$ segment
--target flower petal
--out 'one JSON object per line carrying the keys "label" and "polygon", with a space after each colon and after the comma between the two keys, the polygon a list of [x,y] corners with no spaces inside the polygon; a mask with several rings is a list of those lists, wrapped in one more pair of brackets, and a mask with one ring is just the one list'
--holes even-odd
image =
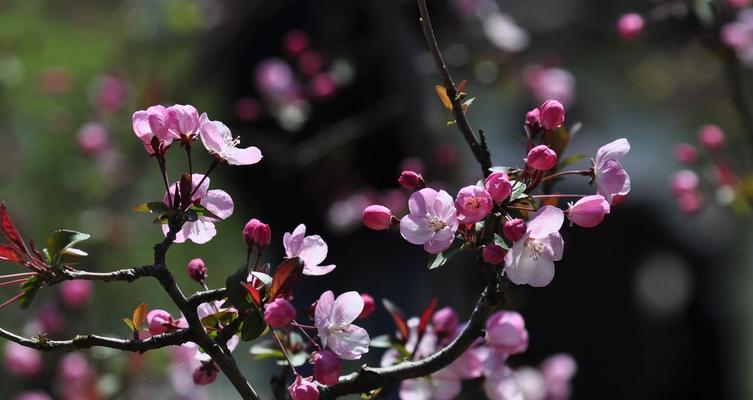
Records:
{"label": "flower petal", "polygon": [[216,229],[213,222],[205,220],[201,216],[197,221],[184,223],[183,231],[184,233],[187,226],[189,228],[189,232],[187,238],[197,244],[203,244],[211,240],[216,234]]}
{"label": "flower petal", "polygon": [[335,332],[330,335],[327,341],[327,346],[342,359],[351,360],[361,359],[361,355],[367,353],[370,340],[368,333],[365,329],[355,325],[350,325],[346,332]]}
{"label": "flower petal", "polygon": [[424,188],[412,194],[409,199],[408,203],[409,209],[411,214],[424,215],[428,214],[433,207],[433,204],[438,194],[436,191],[430,188]]}
{"label": "flower petal", "polygon": [[625,138],[621,138],[607,144],[598,149],[595,161],[596,167],[600,168],[602,164],[610,160],[619,160],[625,156],[630,150],[630,144]]}
{"label": "flower petal", "polygon": [[437,254],[449,248],[453,241],[455,236],[453,231],[449,227],[445,227],[434,234],[432,238],[428,242],[424,244],[424,249],[428,252],[432,254]]}
{"label": "flower petal", "polygon": [[333,265],[329,265],[321,266],[322,265],[314,266],[304,266],[302,273],[309,276],[321,276],[327,274],[336,268],[336,265],[332,264]]}
{"label": "flower petal", "polygon": [[602,168],[597,170],[595,182],[597,187],[597,192],[601,195],[611,204],[612,202],[612,197],[616,194],[620,194],[624,195],[628,193],[630,189],[630,184],[629,177],[627,173],[620,162],[615,160],[609,160],[603,164]]}
{"label": "flower petal", "polygon": [[528,232],[532,238],[540,238],[559,231],[564,221],[564,214],[562,210],[553,206],[545,206],[536,212],[528,223]]}
{"label": "flower petal", "polygon": [[298,254],[305,266],[313,267],[318,265],[325,260],[328,251],[328,247],[326,243],[319,235],[311,235],[303,238],[303,241]]}
{"label": "flower petal", "polygon": [[332,312],[335,299],[334,294],[331,290],[323,293],[317,301],[314,314],[315,324],[319,331],[319,336],[322,341],[322,345],[326,347],[328,332],[327,328]]}
{"label": "flower petal", "polygon": [[257,163],[262,159],[262,155],[260,150],[257,147],[251,146],[243,149],[237,148],[230,148],[226,151],[225,156],[226,161],[231,165],[249,165]]}
{"label": "flower petal", "polygon": [[224,135],[226,129],[228,135],[230,134],[229,130],[222,122],[201,119],[203,120],[200,130],[200,138],[206,150],[213,154],[222,153],[226,145],[225,144]]}
{"label": "flower petal", "polygon": [[222,190],[217,189],[213,190],[209,190],[202,199],[201,204],[205,206],[210,211],[221,219],[225,219],[231,216],[234,210],[234,204],[232,199],[229,194]]}
{"label": "flower petal", "polygon": [[334,303],[332,312],[331,323],[342,326],[347,325],[354,321],[361,313],[363,311],[364,303],[363,299],[359,293],[355,291],[349,291],[338,296]]}
{"label": "flower petal", "polygon": [[304,224],[299,224],[295,229],[292,234],[286,232],[283,237],[283,243],[287,258],[290,258],[299,256],[305,235],[306,228]]}
{"label": "flower petal", "polygon": [[402,400],[431,400],[432,396],[431,388],[431,384],[427,378],[416,378],[414,379],[408,379],[403,381],[400,386],[399,397]]}
{"label": "flower petal", "polygon": [[413,244],[422,245],[428,242],[434,235],[434,231],[428,228],[429,221],[427,216],[415,214],[410,214],[403,217],[400,222],[400,231],[403,238],[407,241]]}

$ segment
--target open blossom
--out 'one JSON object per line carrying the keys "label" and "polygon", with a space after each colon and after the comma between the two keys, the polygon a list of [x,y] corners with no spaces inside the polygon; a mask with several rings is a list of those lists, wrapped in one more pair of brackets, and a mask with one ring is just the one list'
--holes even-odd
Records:
{"label": "open blossom", "polygon": [[[192,190],[195,191],[191,199],[193,203],[197,202],[222,220],[226,219],[232,215],[234,208],[234,204],[229,194],[222,190],[217,189],[209,190],[210,178],[203,179],[205,175],[197,174],[192,174]],[[176,234],[175,243],[181,243],[188,239],[198,244],[206,243],[216,235],[216,230],[214,224],[217,220],[214,218],[206,216],[199,216],[196,221],[187,221]],[[164,204],[169,204],[168,196],[174,197],[176,188],[180,182],[175,182],[170,188],[169,193],[165,193]],[[169,232],[169,226],[163,223],[162,228],[165,235]]]}
{"label": "open blossom", "polygon": [[495,313],[486,321],[486,339],[488,344],[496,350],[509,354],[516,354],[524,352],[528,346],[528,333],[525,327],[525,323],[523,318],[518,312],[502,310]]}
{"label": "open blossom", "polygon": [[535,287],[543,287],[550,283],[554,275],[554,261],[559,261],[562,257],[564,242],[559,232],[564,220],[564,215],[561,209],[551,206],[544,206],[536,213],[528,223],[525,235],[519,240],[515,242],[512,248],[505,257],[505,273],[512,282],[519,285],[528,284]]}
{"label": "open blossom", "polygon": [[614,204],[614,197],[617,196],[623,197],[629,193],[631,186],[630,178],[620,161],[630,151],[630,144],[626,139],[621,138],[602,146],[597,152],[594,164],[595,181],[597,188],[597,193],[603,196],[610,204]]}
{"label": "open blossom", "polygon": [[204,113],[201,123],[200,134],[202,142],[209,153],[214,155],[227,162],[231,165],[248,165],[258,163],[262,158],[261,151],[256,147],[252,146],[245,148],[237,148],[241,138],[233,138],[229,128],[221,122],[209,120]]}
{"label": "open blossom", "polygon": [[[156,105],[143,110],[136,111],[132,117],[132,123],[134,132],[141,141],[144,147],[149,154],[154,154],[156,150],[165,151],[174,139],[179,138],[169,129],[170,121],[169,113],[167,109],[160,105]],[[155,137],[159,145],[159,149],[153,149],[152,143]]]}
{"label": "open blossom", "polygon": [[342,359],[355,360],[361,358],[362,354],[367,353],[370,339],[366,330],[352,323],[362,312],[364,305],[362,297],[355,291],[347,292],[340,295],[336,299],[332,291],[327,291],[321,295],[316,305],[315,312],[315,322],[323,347],[330,349]]}
{"label": "open blossom", "polygon": [[188,105],[174,105],[167,108],[169,119],[169,128],[172,134],[180,138],[185,137],[188,141],[199,135],[202,119],[195,107]]}
{"label": "open blossom", "polygon": [[320,265],[326,257],[328,252],[328,246],[319,235],[315,235],[305,236],[306,228],[304,224],[300,224],[295,229],[292,234],[287,232],[283,235],[283,244],[287,258],[299,257],[304,266],[302,274],[316,276],[324,275],[335,269],[336,265]]}
{"label": "open blossom", "polygon": [[424,188],[412,194],[408,202],[410,213],[401,219],[400,226],[401,234],[408,242],[419,245],[423,245],[426,251],[433,254],[440,253],[449,247],[454,239],[459,224],[452,197],[443,190],[438,192],[430,188]]}
{"label": "open blossom", "polygon": [[480,221],[487,217],[492,210],[493,204],[491,196],[487,190],[482,187],[471,185],[459,190],[455,203],[458,213],[457,219],[460,223],[467,224],[472,224]]}
{"label": "open blossom", "polygon": [[600,195],[592,195],[581,198],[574,204],[570,204],[567,215],[570,220],[575,224],[581,227],[588,228],[594,227],[600,224],[603,220],[606,214],[609,214],[610,210],[610,204]]}

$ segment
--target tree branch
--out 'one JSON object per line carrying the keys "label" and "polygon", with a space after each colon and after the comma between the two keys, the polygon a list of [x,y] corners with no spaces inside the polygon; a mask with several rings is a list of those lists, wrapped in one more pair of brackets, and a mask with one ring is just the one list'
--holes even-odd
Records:
{"label": "tree branch", "polygon": [[219,288],[205,291],[197,292],[190,296],[187,300],[191,307],[196,307],[202,304],[207,302],[220,300],[227,297],[227,293],[226,288]]}
{"label": "tree branch", "polygon": [[154,265],[143,266],[123,269],[110,272],[92,272],[80,270],[62,270],[56,278],[47,283],[51,285],[56,284],[65,280],[85,280],[105,282],[131,282],[144,277],[153,277],[155,272]]}
{"label": "tree branch", "polygon": [[191,340],[190,332],[186,329],[176,330],[178,331],[153,336],[145,340],[127,340],[116,338],[93,335],[78,335],[72,339],[68,340],[48,340],[41,337],[32,339],[20,336],[6,330],[0,328],[0,337],[2,337],[27,347],[42,351],[68,351],[80,349],[87,349],[93,347],[105,347],[124,351],[141,352],[176,345],[180,345]]}

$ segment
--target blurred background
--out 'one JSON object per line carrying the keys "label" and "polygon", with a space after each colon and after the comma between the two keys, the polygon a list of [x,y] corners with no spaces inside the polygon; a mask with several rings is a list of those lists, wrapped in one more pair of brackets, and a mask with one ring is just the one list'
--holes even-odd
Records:
{"label": "blurred background", "polygon": [[[0,0],[0,195],[25,236],[42,240],[51,230],[65,227],[93,234],[81,248],[90,253],[84,268],[101,271],[150,263],[152,245],[164,236],[148,215],[131,212],[133,205],[160,200],[164,191],[157,166],[132,134],[130,114],[154,104],[191,104],[231,127],[243,145],[259,146],[265,159],[255,166],[221,168],[212,175],[211,187],[228,191],[237,205],[233,217],[217,224],[218,236],[206,245],[182,244],[171,249],[168,261],[186,292],[200,289],[183,271],[189,258],[202,257],[209,267],[209,287],[219,287],[246,258],[240,230],[250,217],[270,224],[274,238],[267,260],[280,260],[282,235],[302,223],[329,243],[329,260],[339,267],[325,279],[306,278],[296,291],[295,305],[304,309],[325,290],[356,290],[398,303],[409,315],[418,315],[434,296],[467,317],[484,281],[470,258],[458,257],[439,270],[426,270],[427,255],[392,232],[364,230],[359,218],[364,206],[377,202],[403,213],[408,194],[395,183],[402,168],[420,169],[430,185],[452,192],[478,179],[478,167],[433,91],[439,81],[420,30],[415,2],[404,0],[323,1],[159,0],[93,1]],[[535,365],[552,353],[569,352],[578,362],[574,399],[753,398],[753,275],[750,219],[744,208],[715,205],[713,194],[693,216],[682,213],[669,186],[671,173],[681,166],[672,153],[675,142],[694,141],[700,125],[717,124],[726,134],[730,158],[741,175],[750,165],[751,142],[734,100],[723,58],[707,42],[715,34],[694,11],[694,2],[567,0],[432,0],[429,5],[441,49],[455,80],[468,80],[466,91],[476,99],[468,113],[472,125],[486,131],[495,165],[522,166],[525,149],[522,126],[525,113],[547,98],[557,98],[567,106],[568,124],[584,123],[568,152],[592,157],[601,145],[625,136],[633,148],[623,161],[634,182],[630,195],[598,229],[563,228],[566,250],[553,282],[547,288],[510,287],[508,307],[522,312],[531,337],[528,351],[509,360],[512,365]],[[204,388],[180,380],[167,351],[127,356],[100,349],[84,352],[75,361],[62,354],[44,354],[44,364],[30,373],[7,368],[0,381],[0,398],[11,399],[24,390],[41,389],[60,399],[234,398],[226,378]],[[78,332],[129,336],[123,321],[140,302],[178,314],[155,282],[146,280],[131,284],[105,284],[73,289],[45,288],[29,311],[11,305],[0,312],[1,326],[30,335],[46,330],[52,338],[67,338]],[[254,361],[246,342],[235,351],[238,361],[264,398],[270,398],[268,379],[278,369],[272,361]],[[629,10],[652,16],[640,38],[624,42],[615,32],[615,21]],[[373,336],[395,331],[388,313],[381,307],[364,325]],[[74,372],[93,375],[89,389],[66,394],[65,383]],[[561,184],[560,191],[591,191],[584,181],[572,177]],[[182,157],[167,158],[174,177],[185,166]],[[199,171],[209,165],[210,159],[199,154],[194,161]],[[750,71],[742,65],[737,83],[747,85]],[[373,349],[365,360],[378,364],[381,349]],[[0,288],[6,298],[15,293],[12,288]]]}

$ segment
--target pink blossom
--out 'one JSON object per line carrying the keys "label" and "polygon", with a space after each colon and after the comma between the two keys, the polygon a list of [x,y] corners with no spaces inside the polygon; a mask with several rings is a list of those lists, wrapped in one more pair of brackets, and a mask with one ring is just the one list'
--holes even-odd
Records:
{"label": "pink blossom", "polygon": [[551,99],[542,103],[539,107],[540,115],[539,114],[540,121],[543,127],[548,130],[556,129],[564,123],[565,117],[565,109],[562,103],[556,100],[551,100]]}
{"label": "pink blossom", "polygon": [[687,214],[692,214],[697,212],[703,207],[704,203],[703,196],[697,191],[687,191],[679,194],[677,198],[679,207],[681,212]]}
{"label": "pink blossom", "polygon": [[164,310],[159,309],[155,309],[148,312],[146,319],[148,324],[148,330],[151,335],[157,335],[174,331],[178,329],[188,327],[184,319],[174,320],[170,313]]}
{"label": "pink blossom", "polygon": [[83,355],[74,352],[68,354],[62,358],[58,367],[61,378],[65,380],[67,385],[77,386],[78,388],[85,387],[89,384],[94,372],[88,360]]}
{"label": "pink blossom", "polygon": [[711,151],[717,151],[721,149],[724,145],[725,136],[723,130],[719,127],[715,125],[704,125],[699,131],[698,135],[698,139],[699,143],[707,149]]}
{"label": "pink blossom", "polygon": [[268,323],[270,327],[278,329],[286,326],[296,318],[296,311],[292,304],[286,300],[281,298],[278,298],[265,305],[264,314],[264,320]]}
{"label": "pink blossom", "polygon": [[207,278],[208,272],[206,265],[201,258],[195,258],[190,260],[187,266],[187,271],[190,278],[195,281],[199,283],[204,283]]}
{"label": "pink blossom", "polygon": [[482,256],[485,262],[494,265],[498,265],[502,263],[507,252],[504,248],[496,244],[491,243],[484,246],[482,252]]}
{"label": "pink blossom", "polygon": [[258,64],[255,70],[255,75],[256,85],[260,92],[268,96],[277,97],[283,97],[288,95],[295,91],[297,84],[294,79],[293,72],[288,64],[282,60],[277,58],[269,58]]}
{"label": "pink blossom", "polygon": [[284,37],[283,40],[283,47],[286,53],[291,56],[296,56],[300,54],[306,50],[309,46],[309,38],[306,32],[298,29],[289,31]]}
{"label": "pink blossom", "polygon": [[248,221],[244,227],[242,235],[243,235],[244,240],[249,247],[258,246],[262,249],[266,248],[271,241],[271,231],[269,225],[262,222],[255,218]]}
{"label": "pink blossom", "polygon": [[209,120],[204,113],[201,120],[200,136],[203,144],[207,151],[220,159],[227,161],[231,165],[249,165],[257,163],[262,159],[261,151],[256,147],[252,146],[245,148],[237,148],[241,138],[233,138],[230,129],[221,122]]}
{"label": "pink blossom", "polygon": [[450,307],[444,307],[435,312],[432,317],[432,325],[437,335],[444,335],[453,334],[459,326],[459,319],[456,311]]}
{"label": "pink blossom", "polygon": [[364,303],[364,307],[361,313],[359,314],[358,319],[364,319],[368,317],[375,311],[376,307],[375,301],[371,295],[364,293],[360,293]]}
{"label": "pink blossom", "polygon": [[336,300],[332,291],[327,291],[321,295],[316,305],[315,312],[315,322],[323,347],[328,348],[343,359],[353,360],[360,359],[362,355],[368,351],[370,339],[366,330],[351,323],[362,313],[364,305],[362,297],[355,291],[343,293]]}
{"label": "pink blossom", "polygon": [[110,74],[103,74],[97,82],[96,99],[96,105],[102,110],[106,112],[114,112],[121,108],[128,96],[128,89],[126,83],[118,76]]}
{"label": "pink blossom", "polygon": [[159,151],[164,153],[173,140],[179,138],[169,129],[170,119],[168,111],[166,108],[160,105],[155,105],[144,110],[140,110],[134,113],[132,119],[133,130],[137,137],[141,140],[144,147],[149,154],[154,154],[156,150],[152,146],[154,137],[159,145]]}
{"label": "pink blossom", "polygon": [[528,334],[523,317],[518,313],[514,311],[507,311],[503,310],[495,313],[486,321],[486,340],[488,344],[498,350],[508,354],[516,354],[524,352],[528,346]]}
{"label": "pink blossom", "polygon": [[29,348],[14,342],[7,342],[4,349],[4,361],[5,369],[10,373],[14,375],[27,377],[39,374],[43,368],[43,362],[41,354],[39,351]]}
{"label": "pink blossom", "polygon": [[502,172],[493,172],[485,179],[485,187],[494,202],[500,203],[509,198],[512,192],[512,185],[506,173]]}
{"label": "pink blossom", "polygon": [[571,382],[577,371],[577,364],[574,358],[568,354],[561,353],[550,356],[542,362],[539,368],[547,387],[547,400],[568,400],[572,391]]}
{"label": "pink blossom", "polygon": [[617,22],[617,32],[621,39],[626,40],[631,40],[636,38],[642,31],[644,27],[644,21],[642,15],[635,13],[627,13],[620,17]]}
{"label": "pink blossom", "polygon": [[55,335],[60,332],[63,327],[64,323],[63,315],[58,307],[54,303],[49,303],[40,310],[37,316],[38,323],[42,331],[50,335]]}
{"label": "pink blossom", "polygon": [[735,9],[741,9],[747,7],[751,5],[751,1],[749,0],[726,0],[727,5]]}
{"label": "pink blossom", "polygon": [[320,72],[313,76],[309,84],[309,92],[314,100],[324,100],[332,97],[335,93],[337,89],[336,81],[330,73],[324,72]]}
{"label": "pink blossom", "polygon": [[536,129],[541,126],[540,113],[539,108],[535,108],[527,112],[525,119],[525,125],[531,128]]}
{"label": "pink blossom", "polygon": [[680,170],[671,175],[671,186],[673,191],[677,194],[681,194],[687,192],[694,191],[698,189],[700,181],[698,175],[694,171],[690,170]]}
{"label": "pink blossom", "polygon": [[425,187],[425,182],[421,174],[410,170],[402,171],[400,176],[398,179],[399,184],[406,189],[411,190],[417,190],[421,189]]}
{"label": "pink blossom", "polygon": [[412,194],[408,202],[410,213],[402,218],[400,224],[401,235],[410,243],[424,246],[425,251],[433,254],[440,253],[449,247],[454,240],[459,224],[452,198],[443,189],[438,192],[430,188],[424,188]]}
{"label": "pink blossom", "polygon": [[528,229],[526,222],[522,219],[518,218],[514,218],[516,219],[507,220],[503,226],[503,233],[505,237],[509,240],[513,242],[517,242],[524,237]]}
{"label": "pink blossom", "polygon": [[738,11],[736,21],[725,24],[720,31],[720,37],[721,41],[734,50],[738,58],[744,63],[748,65],[753,64],[753,9],[749,8],[745,8]]}
{"label": "pink blossom", "polygon": [[363,210],[362,219],[365,225],[372,230],[384,230],[389,229],[392,224],[393,216],[391,211],[389,208],[379,205],[370,205]]}
{"label": "pink blossom", "polygon": [[674,148],[674,154],[676,159],[686,164],[691,164],[696,162],[698,157],[697,150],[692,145],[685,143],[678,143]]}
{"label": "pink blossom", "polygon": [[296,378],[293,384],[289,387],[289,392],[291,396],[292,400],[319,400],[319,391],[317,385],[312,382],[310,378],[303,378],[299,375],[296,375]]}
{"label": "pink blossom", "polygon": [[512,248],[505,257],[505,273],[512,282],[519,285],[528,284],[535,287],[543,287],[550,283],[554,275],[554,261],[559,261],[562,257],[564,242],[559,232],[564,220],[564,215],[561,209],[551,206],[545,206],[535,213],[527,225],[527,231],[523,238],[515,242]]}
{"label": "pink blossom", "polygon": [[493,370],[487,375],[483,385],[486,396],[491,400],[527,400],[523,396],[514,371],[505,365],[501,365],[500,367]]}
{"label": "pink blossom", "polygon": [[623,197],[629,193],[631,186],[630,178],[620,161],[630,151],[630,144],[626,139],[621,138],[602,146],[597,152],[594,164],[595,181],[597,188],[597,193],[603,196],[610,204],[614,204],[613,198],[618,195]]}
{"label": "pink blossom", "polygon": [[529,400],[555,400],[547,398],[548,390],[548,385],[540,371],[535,368],[527,366],[524,366],[514,371],[518,387],[524,399]]}
{"label": "pink blossom", "polygon": [[168,113],[170,118],[169,123],[169,128],[172,134],[179,138],[183,137],[187,140],[191,140],[199,135],[199,132],[203,118],[199,114],[195,107],[188,105],[177,105],[177,104],[167,108]]}
{"label": "pink blossom", "polygon": [[491,211],[493,206],[493,202],[490,194],[482,187],[471,185],[460,189],[456,198],[455,204],[458,214],[457,218],[460,223],[465,224],[472,224],[480,221],[487,217]]}
{"label": "pink blossom", "polygon": [[328,252],[328,247],[326,243],[319,235],[315,235],[305,236],[306,228],[304,224],[300,224],[295,229],[292,234],[286,232],[283,237],[283,244],[287,258],[299,257],[304,266],[303,273],[305,275],[317,276],[324,275],[335,269],[336,265],[320,265],[326,257]]}
{"label": "pink blossom", "polygon": [[401,384],[399,394],[401,400],[450,400],[455,398],[462,390],[462,385],[459,378],[451,377],[446,377],[432,373],[431,377],[427,377],[404,380]]}
{"label": "pink blossom", "polygon": [[[204,175],[198,174],[192,174],[192,190],[195,191],[191,199],[193,203],[198,203],[219,218],[219,220],[224,220],[232,215],[234,208],[234,204],[229,194],[222,190],[217,189],[213,190],[208,190],[210,182],[210,178],[204,179]],[[206,243],[216,235],[216,230],[213,222],[219,221],[213,217],[203,216],[199,216],[196,221],[188,221],[184,223],[182,227],[176,234],[175,243],[181,243],[188,239],[198,244]],[[166,193],[164,199],[165,204],[169,204],[168,195],[173,198],[179,182],[175,182],[170,188],[169,194]],[[162,229],[165,236],[169,231],[169,225],[163,224]]]}
{"label": "pink blossom", "polygon": [[581,198],[574,204],[570,203],[567,213],[567,215],[571,222],[581,227],[588,228],[594,227],[600,224],[603,220],[606,214],[609,214],[610,210],[610,204],[600,195],[592,195]]}
{"label": "pink blossom", "polygon": [[531,92],[533,98],[538,102],[543,102],[549,99],[554,99],[559,101],[566,106],[572,104],[575,99],[575,78],[571,72],[562,68],[553,67],[549,68],[534,64],[526,67],[523,72],[523,83]]}
{"label": "pink blossom", "polygon": [[60,295],[63,303],[72,308],[76,308],[85,304],[91,296],[93,291],[93,286],[92,282],[84,280],[71,280],[60,283]]}
{"label": "pink blossom", "polygon": [[332,385],[337,383],[341,373],[340,360],[334,352],[327,350],[315,352],[312,356],[314,375],[315,380],[324,385]]}
{"label": "pink blossom", "polygon": [[529,150],[525,161],[528,166],[534,169],[544,171],[554,168],[556,166],[558,158],[556,152],[547,146],[545,145],[538,145]]}
{"label": "pink blossom", "polygon": [[105,126],[97,122],[89,122],[81,127],[78,132],[78,145],[81,150],[88,155],[97,155],[108,147],[109,141],[109,134]]}

